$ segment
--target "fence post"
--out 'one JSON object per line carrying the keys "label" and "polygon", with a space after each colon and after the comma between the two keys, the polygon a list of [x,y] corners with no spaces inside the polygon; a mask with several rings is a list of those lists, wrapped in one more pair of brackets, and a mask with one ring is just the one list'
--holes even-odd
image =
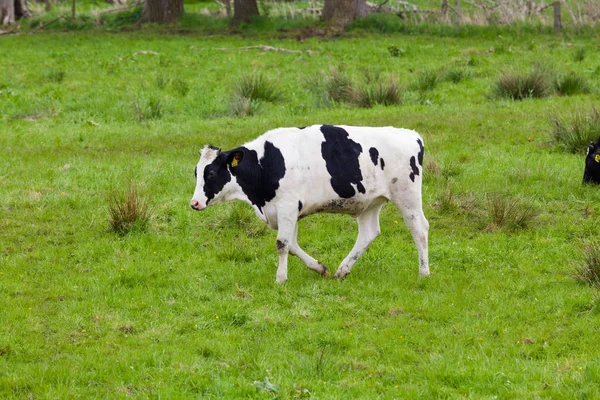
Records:
{"label": "fence post", "polygon": [[560,32],[562,27],[561,24],[561,18],[560,1],[556,1],[553,3],[554,13],[554,29],[555,33],[556,33]]}

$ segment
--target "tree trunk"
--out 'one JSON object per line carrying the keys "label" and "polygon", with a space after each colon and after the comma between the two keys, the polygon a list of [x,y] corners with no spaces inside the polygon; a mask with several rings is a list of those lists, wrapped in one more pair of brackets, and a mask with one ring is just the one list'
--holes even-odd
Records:
{"label": "tree trunk", "polygon": [[184,4],[183,0],[145,0],[144,7],[142,14],[142,22],[169,23],[178,21],[184,12]]}
{"label": "tree trunk", "polygon": [[366,17],[368,13],[367,9],[366,0],[325,0],[324,7],[322,13],[323,18],[330,23],[330,25],[340,28],[344,27],[353,20],[360,17]]}
{"label": "tree trunk", "polygon": [[243,22],[249,22],[251,17],[259,15],[257,0],[234,0],[233,21],[232,19],[231,26],[233,27],[237,27]]}
{"label": "tree trunk", "polygon": [[0,24],[5,25],[9,25],[22,18],[30,16],[31,14],[26,6],[25,0],[0,0]]}

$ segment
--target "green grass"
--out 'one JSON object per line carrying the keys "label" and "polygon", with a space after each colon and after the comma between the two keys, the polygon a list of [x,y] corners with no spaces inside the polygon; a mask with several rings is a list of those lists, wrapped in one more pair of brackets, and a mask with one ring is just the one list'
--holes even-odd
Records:
{"label": "green grass", "polygon": [[[579,73],[597,87],[600,56],[595,38],[527,34],[467,36],[374,35],[365,33],[329,40],[278,39],[273,36],[174,35],[146,28],[130,33],[77,32],[0,37],[0,380],[0,398],[404,398],[600,398],[599,304],[597,287],[581,284],[575,276],[582,259],[581,243],[596,236],[600,209],[600,189],[581,183],[584,155],[558,151],[552,145],[552,116],[572,114],[598,101],[597,92],[511,101],[489,97],[496,78],[508,67],[526,71],[543,58],[558,73]],[[195,214],[190,207],[198,150],[208,142],[228,150],[272,128],[318,123],[395,126],[419,130],[425,141],[424,207],[430,223],[431,278],[419,280],[416,250],[398,212],[388,204],[381,213],[382,233],[343,283],[319,277],[291,257],[288,284],[275,285],[276,237],[245,204],[227,203]],[[468,63],[469,79],[455,82],[440,79],[428,92],[428,101],[419,101],[419,93],[407,89],[401,105],[363,109],[337,101],[324,108],[306,84],[310,77],[325,75],[343,59],[345,76],[357,83],[369,67],[381,70],[372,78],[393,76],[406,88],[424,72]],[[356,237],[356,222],[346,215],[316,215],[300,221],[299,242],[333,271],[350,250]],[[231,117],[231,95],[238,78],[254,70],[278,82],[282,100],[267,104],[253,117]],[[138,184],[151,212],[146,226],[121,236],[111,229],[106,196],[127,191],[127,181]],[[536,213],[533,223],[489,229],[490,201],[495,193]],[[263,52],[236,48],[263,45],[304,51],[300,53]],[[573,42],[588,49],[582,61],[573,60]],[[389,48],[400,43],[405,51],[398,57],[390,57]]]}

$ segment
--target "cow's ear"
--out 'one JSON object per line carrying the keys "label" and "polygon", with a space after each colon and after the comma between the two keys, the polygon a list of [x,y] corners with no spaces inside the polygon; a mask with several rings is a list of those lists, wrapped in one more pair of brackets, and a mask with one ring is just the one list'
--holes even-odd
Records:
{"label": "cow's ear", "polygon": [[243,158],[243,152],[241,151],[232,151],[229,156],[228,161],[228,165],[233,168],[236,167],[242,162]]}

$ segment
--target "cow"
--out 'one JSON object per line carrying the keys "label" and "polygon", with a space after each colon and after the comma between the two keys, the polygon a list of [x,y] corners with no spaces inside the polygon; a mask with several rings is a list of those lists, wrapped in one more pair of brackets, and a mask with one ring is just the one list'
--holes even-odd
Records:
{"label": "cow", "polygon": [[341,263],[334,277],[341,279],[347,276],[358,259],[380,233],[379,213],[385,203],[390,200],[400,210],[416,244],[419,260],[419,276],[430,275],[428,260],[428,222],[423,212],[421,191],[423,174],[424,141],[416,131],[391,127],[371,127],[314,125],[300,128],[281,128],[269,131],[244,145],[227,151],[208,145],[200,151],[201,156],[195,170],[196,186],[190,205],[195,211],[203,210],[208,206],[232,200],[241,200],[251,205],[257,216],[271,228],[278,231],[276,245],[279,257],[276,281],[283,284],[288,277],[287,265],[288,253],[297,256],[310,269],[324,276],[330,276],[327,268],[300,248],[297,241],[298,220],[311,214],[322,212],[349,214],[356,218],[358,225],[358,237],[350,253]]}
{"label": "cow", "polygon": [[585,161],[585,166],[583,178],[583,183],[593,183],[600,184],[600,137],[596,143],[590,142],[588,145],[587,153]]}

